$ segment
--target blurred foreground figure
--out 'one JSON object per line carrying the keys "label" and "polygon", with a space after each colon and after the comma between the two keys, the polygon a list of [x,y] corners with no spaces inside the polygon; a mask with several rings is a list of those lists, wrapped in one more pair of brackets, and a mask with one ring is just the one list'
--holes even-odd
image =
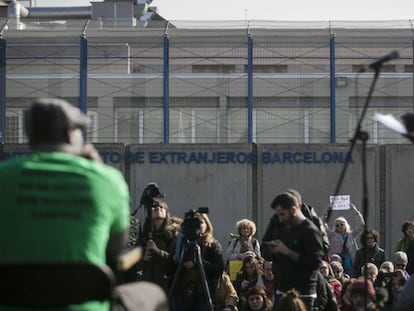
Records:
{"label": "blurred foreground figure", "polygon": [[[87,116],[65,101],[57,99],[42,99],[33,103],[25,112],[25,129],[32,151],[32,155],[16,158],[0,163],[0,195],[2,199],[0,225],[0,261],[16,263],[35,262],[88,262],[98,265],[113,263],[121,251],[125,249],[128,238],[129,214],[129,193],[127,185],[121,172],[103,164],[96,149],[92,145],[84,144],[82,130],[86,130],[89,120]],[[81,305],[72,305],[64,310],[109,310],[110,302],[91,301]],[[136,294],[152,297],[145,292],[153,289],[143,284],[128,284],[116,289],[118,296],[122,296],[135,285],[142,290]],[[15,308],[0,306],[1,310],[15,310]],[[160,292],[162,301],[162,290],[155,289],[157,296]],[[150,307],[144,310],[158,310]]]}

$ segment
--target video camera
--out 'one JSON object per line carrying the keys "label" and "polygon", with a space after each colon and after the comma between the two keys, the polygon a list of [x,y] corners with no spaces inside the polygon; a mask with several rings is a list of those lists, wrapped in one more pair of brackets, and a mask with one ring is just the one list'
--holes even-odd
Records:
{"label": "video camera", "polygon": [[141,205],[142,205],[147,208],[151,208],[155,206],[158,202],[157,203],[157,199],[161,199],[165,198],[165,194],[160,192],[158,185],[155,183],[149,183],[143,191],[140,201]]}
{"label": "video camera", "polygon": [[152,238],[152,220],[151,222],[152,208],[157,207],[160,201],[165,199],[165,194],[160,192],[159,187],[156,182],[151,182],[144,189],[140,199],[140,206],[132,214],[133,217],[142,206],[145,208],[146,216],[145,221],[143,221],[143,226],[141,226],[142,220],[139,221],[139,234],[144,237],[144,236],[150,239]]}
{"label": "video camera", "polygon": [[183,238],[188,241],[196,241],[200,235],[200,219],[194,216],[198,213],[204,213],[208,215],[209,211],[208,207],[200,207],[196,210],[189,210],[189,211],[185,213],[184,218],[182,225],[181,224],[183,234]]}

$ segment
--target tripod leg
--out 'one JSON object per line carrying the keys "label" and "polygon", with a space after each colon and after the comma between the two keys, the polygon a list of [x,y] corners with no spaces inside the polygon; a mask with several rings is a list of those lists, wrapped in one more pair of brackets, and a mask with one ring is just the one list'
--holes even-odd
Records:
{"label": "tripod leg", "polygon": [[209,289],[207,280],[204,268],[202,264],[202,262],[200,246],[197,244],[195,247],[195,258],[198,270],[200,273],[202,281],[203,288],[205,293],[208,305],[210,310],[214,311],[214,306],[212,301],[211,294]]}
{"label": "tripod leg", "polygon": [[174,276],[174,278],[168,293],[168,300],[171,301],[172,295],[173,295],[176,288],[179,277],[180,273],[181,275],[181,270],[183,269],[184,261],[182,260],[180,260],[180,262],[176,272]]}

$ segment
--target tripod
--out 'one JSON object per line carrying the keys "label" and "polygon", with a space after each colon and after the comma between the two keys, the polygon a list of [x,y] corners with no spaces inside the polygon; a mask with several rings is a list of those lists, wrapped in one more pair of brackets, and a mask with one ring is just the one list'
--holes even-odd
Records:
{"label": "tripod", "polygon": [[204,295],[210,311],[214,311],[214,307],[211,296],[204,268],[202,263],[201,250],[197,240],[190,240],[186,239],[183,248],[182,255],[180,259],[179,265],[175,274],[173,282],[169,291],[168,295],[169,301],[172,296],[176,291],[177,285],[181,275],[183,271],[184,267],[184,263],[187,258],[189,258],[188,254],[193,254],[193,262],[195,262],[196,266],[201,278]]}

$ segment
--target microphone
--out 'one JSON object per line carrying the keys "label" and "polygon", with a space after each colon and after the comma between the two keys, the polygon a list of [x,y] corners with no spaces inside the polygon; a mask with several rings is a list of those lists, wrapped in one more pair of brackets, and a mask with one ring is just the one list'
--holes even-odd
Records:
{"label": "microphone", "polygon": [[370,68],[373,69],[377,69],[383,65],[385,63],[391,60],[397,59],[400,57],[398,51],[395,50],[385,55],[369,65]]}

